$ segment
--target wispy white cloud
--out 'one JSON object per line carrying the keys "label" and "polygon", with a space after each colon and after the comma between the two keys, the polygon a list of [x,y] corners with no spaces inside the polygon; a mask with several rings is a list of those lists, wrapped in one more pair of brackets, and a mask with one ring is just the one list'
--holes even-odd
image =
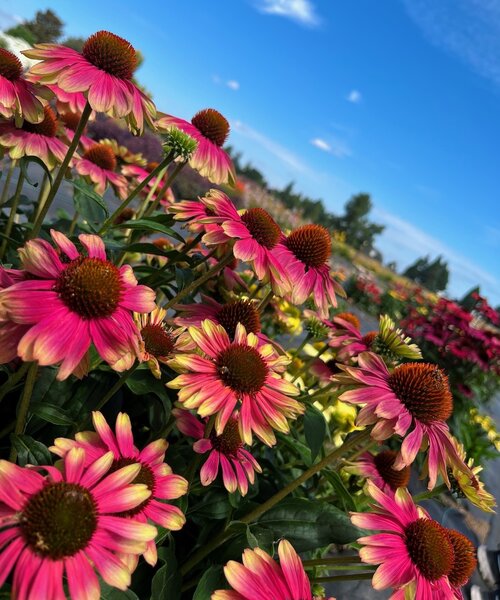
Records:
{"label": "wispy white cloud", "polygon": [[239,82],[235,80],[228,80],[226,83],[227,87],[235,91],[239,90],[240,86]]}
{"label": "wispy white cloud", "polygon": [[346,96],[346,100],[352,103],[356,104],[360,103],[362,99],[362,95],[361,94],[358,90],[354,89],[349,92],[350,93]]}
{"label": "wispy white cloud", "polygon": [[256,8],[262,13],[285,17],[293,20],[303,25],[314,27],[319,25],[321,21],[317,14],[313,3],[309,0],[258,0],[255,4]]}
{"label": "wispy white cloud", "polygon": [[329,139],[329,141],[326,141],[322,138],[314,138],[309,142],[314,146],[319,149],[325,152],[329,153],[338,158],[342,158],[346,157],[351,156],[352,153],[349,147],[342,141],[335,138]]}
{"label": "wispy white cloud", "polygon": [[298,172],[305,173],[310,170],[300,158],[277,142],[268,137],[264,134],[239,121],[232,121],[231,124],[232,131],[237,133],[257,143],[277,158],[287,166]]}
{"label": "wispy white cloud", "polygon": [[377,245],[383,253],[386,260],[396,260],[401,269],[413,262],[416,258],[427,255],[435,257],[441,254],[448,263],[450,272],[450,281],[449,288],[452,294],[459,296],[478,283],[494,303],[500,299],[500,282],[496,277],[479,266],[469,259],[461,255],[445,244],[407,221],[393,214],[376,207],[373,212],[375,221],[382,223],[387,227],[377,240]]}
{"label": "wispy white cloud", "polygon": [[403,0],[407,11],[410,16],[431,43],[458,57],[465,63],[482,76],[500,85],[500,1],[493,0]]}

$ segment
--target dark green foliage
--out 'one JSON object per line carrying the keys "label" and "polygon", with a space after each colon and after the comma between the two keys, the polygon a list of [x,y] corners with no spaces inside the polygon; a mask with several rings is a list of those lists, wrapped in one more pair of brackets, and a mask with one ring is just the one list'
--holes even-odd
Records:
{"label": "dark green foliage", "polygon": [[429,256],[418,259],[404,271],[403,275],[432,291],[436,292],[445,290],[448,283],[449,275],[448,265],[440,255],[435,260],[431,262]]}
{"label": "dark green foliage", "polygon": [[52,10],[48,9],[44,11],[37,11],[33,20],[25,21],[23,24],[24,28],[33,36],[35,43],[52,43],[57,42],[62,35],[64,24]]}

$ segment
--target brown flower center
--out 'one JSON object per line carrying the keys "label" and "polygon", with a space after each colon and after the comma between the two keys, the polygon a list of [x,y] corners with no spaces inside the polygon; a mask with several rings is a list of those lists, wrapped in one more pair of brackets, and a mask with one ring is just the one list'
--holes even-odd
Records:
{"label": "brown flower center", "polygon": [[446,529],[434,520],[430,519],[419,518],[407,526],[405,530],[405,541],[411,560],[418,568],[424,577],[430,581],[435,581],[448,574],[453,567],[454,557],[453,545],[449,539]]}
{"label": "brown flower center", "polygon": [[264,385],[268,372],[268,368],[264,360],[260,354],[255,348],[241,344],[233,344],[218,354],[216,361],[216,367],[220,378],[226,386],[230,387],[235,392],[242,394],[256,394]]}
{"label": "brown flower center", "polygon": [[229,457],[236,457],[238,451],[242,446],[241,438],[239,432],[237,419],[231,418],[227,423],[221,435],[216,435],[215,430],[212,430],[210,437],[214,449]]}
{"label": "brown flower center", "polygon": [[390,450],[385,450],[376,455],[374,458],[375,465],[378,472],[386,484],[390,486],[392,490],[396,490],[399,487],[407,487],[410,479],[410,466],[406,466],[401,470],[396,470],[392,468],[397,455],[397,452]]}
{"label": "brown flower center", "polygon": [[60,114],[59,113],[59,117],[67,128],[75,132],[81,117],[80,113],[65,112]]}
{"label": "brown flower center", "polygon": [[141,335],[145,345],[146,352],[156,357],[167,357],[173,352],[175,345],[175,340],[170,330],[166,329],[162,324],[147,324],[141,331]]}
{"label": "brown flower center", "polygon": [[378,334],[378,332],[376,331],[369,331],[364,337],[363,335],[362,342],[369,348],[370,348]]}
{"label": "brown flower center", "polygon": [[256,242],[268,249],[274,248],[279,241],[281,233],[281,229],[268,212],[261,208],[251,208],[244,213],[241,218]]}
{"label": "brown flower center", "polygon": [[157,248],[167,250],[171,248],[172,248],[172,243],[168,238],[164,237],[155,238],[152,242]]}
{"label": "brown flower center", "polygon": [[448,578],[452,587],[460,587],[466,584],[472,575],[476,567],[477,562],[475,549],[473,544],[467,537],[455,530],[447,529],[448,537],[453,547],[454,553],[454,562],[453,567],[448,574]]}
{"label": "brown flower center", "polygon": [[84,44],[82,51],[82,55],[91,63],[98,68],[120,79],[130,80],[138,64],[136,52],[132,45],[126,40],[114,34],[107,31],[99,31],[88,38]]}
{"label": "brown flower center", "polygon": [[159,163],[154,161],[152,162],[147,163],[146,167],[145,167],[148,172],[150,173],[159,166]]}
{"label": "brown flower center", "polygon": [[216,110],[210,108],[199,111],[192,119],[191,123],[199,130],[201,134],[219,147],[222,147],[229,134],[229,124],[223,115]]}
{"label": "brown flower center", "polygon": [[111,147],[104,144],[94,144],[83,154],[83,158],[90,161],[105,170],[112,171],[116,170],[117,163],[115,155]]}
{"label": "brown flower center", "polygon": [[[117,514],[116,516],[127,517],[133,516],[141,512],[149,503],[154,494],[155,488],[155,476],[151,468],[147,464],[140,463],[141,469],[131,484],[144,484],[151,492],[151,496],[137,506],[129,510]],[[138,459],[123,457],[114,460],[108,474],[110,474],[122,468],[130,465],[139,463]]]}
{"label": "brown flower center", "polygon": [[389,377],[389,384],[392,390],[405,406],[414,418],[426,424],[436,421],[446,421],[452,413],[453,403],[447,376],[440,368],[433,364],[407,363],[397,367]]}
{"label": "brown flower center", "polygon": [[359,320],[357,316],[352,313],[348,312],[342,312],[334,316],[337,318],[340,318],[348,322],[354,326],[355,328],[359,330],[361,325]]}
{"label": "brown flower center", "polygon": [[224,328],[227,332],[230,338],[234,338],[237,324],[240,323],[244,326],[247,332],[256,333],[260,332],[261,326],[259,314],[253,302],[246,300],[236,300],[223,305],[216,314],[216,319]]}
{"label": "brown flower center", "polygon": [[285,244],[298,260],[302,262],[309,268],[317,268],[325,264],[331,253],[331,241],[329,232],[325,227],[315,224],[311,224],[300,227],[292,232],[286,240]]}
{"label": "brown flower center", "polygon": [[99,258],[79,257],[69,263],[57,278],[54,289],[62,300],[71,311],[75,312],[85,319],[91,319],[111,316],[115,311],[120,301],[122,293],[122,284],[118,268],[108,261]]}
{"label": "brown flower center", "polygon": [[48,483],[28,500],[21,512],[20,527],[24,539],[34,552],[42,556],[55,560],[73,556],[78,552],[86,548],[97,527],[97,506],[90,492],[85,488],[77,484],[62,482]]}
{"label": "brown flower center", "polygon": [[22,129],[25,131],[47,137],[55,137],[57,130],[57,120],[55,115],[53,111],[50,107],[46,106],[44,109],[44,118],[41,122],[36,124],[30,123],[26,120],[23,122]]}
{"label": "brown flower center", "polygon": [[20,78],[22,74],[23,70],[22,64],[20,60],[11,52],[3,48],[0,48],[0,76],[4,77],[10,81],[14,81]]}

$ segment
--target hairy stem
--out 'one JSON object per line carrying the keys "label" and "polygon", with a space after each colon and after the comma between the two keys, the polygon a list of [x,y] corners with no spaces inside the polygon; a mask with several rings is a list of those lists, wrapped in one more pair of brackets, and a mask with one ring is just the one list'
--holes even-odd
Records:
{"label": "hairy stem", "polygon": [[[22,434],[25,428],[27,415],[28,413],[30,402],[36,379],[38,370],[38,364],[34,362],[30,364],[22,395],[18,407],[16,421],[14,429],[14,435],[18,435]],[[17,457],[17,452],[14,446],[12,446],[9,457],[10,462],[15,462]]]}

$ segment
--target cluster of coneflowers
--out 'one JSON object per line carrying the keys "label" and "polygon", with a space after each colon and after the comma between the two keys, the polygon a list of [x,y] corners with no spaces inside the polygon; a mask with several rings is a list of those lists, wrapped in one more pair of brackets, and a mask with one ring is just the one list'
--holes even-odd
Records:
{"label": "cluster of coneflowers", "polygon": [[[102,363],[121,375],[113,389],[105,390],[91,418],[95,431],[77,431],[56,439],[49,450],[60,459],[54,465],[18,466],[14,447],[9,460],[0,460],[0,585],[10,584],[13,599],[99,599],[101,580],[125,591],[141,557],[152,566],[157,563],[158,528],[179,531],[190,516],[173,501],[188,494],[198,477],[202,486],[212,486],[219,477],[237,502],[267,475],[259,455],[268,462],[281,448],[280,439],[302,426],[300,418],[309,406],[328,415],[329,403],[341,402],[360,407],[354,432],[340,445],[325,444],[320,457],[298,475],[296,464],[283,488],[237,520],[249,525],[326,467],[335,467],[367,479],[366,496],[375,503],[370,511],[350,515],[355,526],[382,532],[359,537],[361,562],[379,566],[372,577],[375,589],[394,588],[392,598],[461,598],[460,590],[475,568],[474,546],[463,534],[442,527],[414,503],[407,489],[410,467],[422,454],[430,491],[441,482],[490,512],[495,503],[477,477],[479,468],[466,464],[463,451],[446,426],[454,406],[446,374],[435,365],[422,363],[419,350],[388,317],[381,317],[379,330],[363,335],[355,315],[337,310],[337,297],[346,295],[331,269],[332,233],[320,225],[308,224],[286,233],[262,206],[239,211],[226,192],[216,188],[196,200],[174,199],[170,187],[186,163],[217,186],[233,186],[237,177],[224,147],[230,124],[216,109],[201,110],[190,122],[159,112],[133,79],[137,63],[136,51],[126,40],[103,30],[86,40],[81,53],[56,44],[40,44],[23,54],[37,62],[25,74],[17,57],[0,48],[0,148],[11,158],[6,188],[21,158],[34,156],[46,166],[49,181],[27,221],[17,213],[25,171],[19,170],[15,195],[9,204],[0,271],[0,359],[9,376],[0,393],[23,383],[14,430],[15,436],[24,432],[32,393],[42,367],[56,367],[59,382],[74,376],[82,380]],[[231,559],[223,568],[229,589],[213,590],[212,600],[312,600],[322,592],[306,575],[313,563],[301,560],[289,541],[276,537],[277,557],[255,544],[243,552],[242,563]],[[152,378],[177,391],[168,431],[140,449],[136,446],[130,417],[120,411],[113,429],[101,410],[141,363],[149,365]],[[47,216],[65,178],[80,177],[101,197],[110,186],[120,205],[96,230],[76,212],[67,233],[49,227]],[[110,141],[96,142],[85,135],[88,120],[98,113],[122,120],[139,136],[146,126],[162,135],[165,151],[163,162],[154,165]],[[136,242],[137,225],[167,213],[196,237],[179,242],[179,228],[171,230],[173,239],[156,237],[145,227],[150,254],[112,253],[118,234]],[[184,286],[152,288],[137,280],[133,270],[142,264],[166,273],[175,254],[195,265],[193,279]],[[218,562],[213,552],[233,536],[229,522],[216,538],[195,544],[181,571],[188,589],[202,561]],[[293,308],[309,332],[299,345],[287,350],[272,328]],[[173,430],[175,443],[190,443],[196,458],[184,473],[174,475],[164,456]],[[26,234],[16,256],[9,241],[16,226]],[[329,558],[323,551],[313,566],[328,571]],[[373,452],[374,442],[391,444]],[[126,218],[125,232],[114,227]]]}

